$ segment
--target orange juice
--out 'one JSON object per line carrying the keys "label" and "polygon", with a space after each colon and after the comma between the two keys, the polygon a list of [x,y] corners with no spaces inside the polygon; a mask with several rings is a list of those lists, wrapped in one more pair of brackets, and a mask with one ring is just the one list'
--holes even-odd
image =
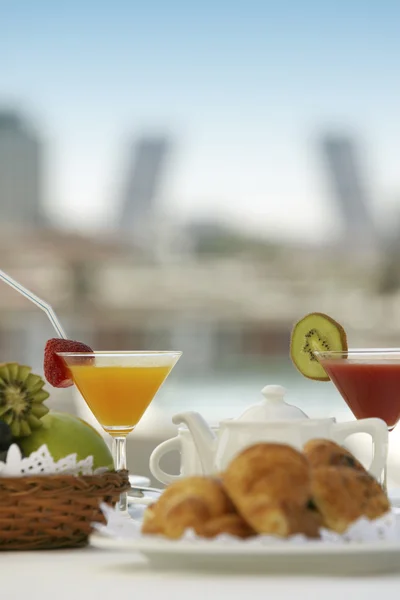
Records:
{"label": "orange juice", "polygon": [[172,366],[106,366],[84,365],[68,365],[75,384],[79,390],[94,415],[105,430],[112,434],[129,433],[139,421],[145,411],[153,399],[157,391],[171,371]]}

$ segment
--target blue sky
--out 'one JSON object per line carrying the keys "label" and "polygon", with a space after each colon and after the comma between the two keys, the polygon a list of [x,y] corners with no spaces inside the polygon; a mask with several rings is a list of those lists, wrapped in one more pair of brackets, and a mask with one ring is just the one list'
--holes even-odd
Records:
{"label": "blue sky", "polygon": [[315,225],[316,235],[324,235],[335,222],[335,213],[330,204],[316,146],[321,131],[338,127],[359,136],[375,197],[375,208],[380,218],[400,197],[400,3],[395,0],[262,0],[185,2],[181,1],[106,1],[0,0],[0,105],[16,104],[35,121],[47,143],[49,206],[56,216],[83,227],[100,223],[117,210],[118,194],[129,138],[145,132],[166,132],[174,138],[174,149],[163,199],[165,210],[184,218],[201,215],[222,217],[268,233],[294,235]]}

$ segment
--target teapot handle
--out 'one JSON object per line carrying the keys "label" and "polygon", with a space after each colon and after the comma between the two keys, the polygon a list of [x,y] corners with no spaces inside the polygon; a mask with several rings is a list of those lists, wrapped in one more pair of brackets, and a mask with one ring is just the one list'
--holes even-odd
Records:
{"label": "teapot handle", "polygon": [[351,435],[355,433],[367,433],[372,439],[373,451],[373,455],[371,463],[368,469],[372,476],[379,480],[383,470],[386,465],[388,452],[388,429],[386,423],[382,420],[378,418],[369,418],[342,423],[336,423],[333,429],[334,439],[337,443],[341,444]]}
{"label": "teapot handle", "polygon": [[181,476],[169,474],[162,470],[160,466],[160,462],[163,456],[168,453],[174,451],[181,452],[181,442],[178,436],[175,437],[163,442],[156,447],[152,453],[149,460],[149,467],[153,476],[163,484],[168,485],[181,478]]}

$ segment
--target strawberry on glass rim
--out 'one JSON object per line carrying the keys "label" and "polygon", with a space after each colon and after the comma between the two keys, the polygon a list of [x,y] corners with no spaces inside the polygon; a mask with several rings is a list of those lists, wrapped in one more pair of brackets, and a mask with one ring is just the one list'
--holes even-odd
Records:
{"label": "strawberry on glass rim", "polygon": [[70,352],[74,353],[81,352],[93,353],[93,350],[87,345],[81,342],[72,340],[57,338],[51,338],[46,344],[44,354],[44,375],[49,384],[58,388],[64,388],[72,386],[74,382],[73,381],[69,370],[65,363],[57,354],[59,352]]}

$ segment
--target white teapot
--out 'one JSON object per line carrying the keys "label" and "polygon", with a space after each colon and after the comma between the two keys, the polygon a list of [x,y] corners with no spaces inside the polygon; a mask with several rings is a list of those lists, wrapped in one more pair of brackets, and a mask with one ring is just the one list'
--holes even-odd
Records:
{"label": "white teapot", "polygon": [[249,408],[238,418],[221,421],[217,430],[211,428],[199,413],[191,412],[178,414],[173,417],[173,423],[177,425],[186,425],[191,435],[197,454],[197,460],[204,475],[209,475],[223,471],[234,457],[244,449],[256,443],[265,442],[286,443],[300,450],[308,440],[319,438],[329,439],[341,444],[351,435],[357,433],[367,433],[372,437],[373,455],[369,471],[375,478],[379,478],[386,463],[388,447],[388,427],[381,419],[371,418],[339,423],[333,418],[310,419],[305,413],[295,406],[286,403],[284,399],[285,389],[278,385],[268,385],[262,391],[264,398],[262,402]]}

